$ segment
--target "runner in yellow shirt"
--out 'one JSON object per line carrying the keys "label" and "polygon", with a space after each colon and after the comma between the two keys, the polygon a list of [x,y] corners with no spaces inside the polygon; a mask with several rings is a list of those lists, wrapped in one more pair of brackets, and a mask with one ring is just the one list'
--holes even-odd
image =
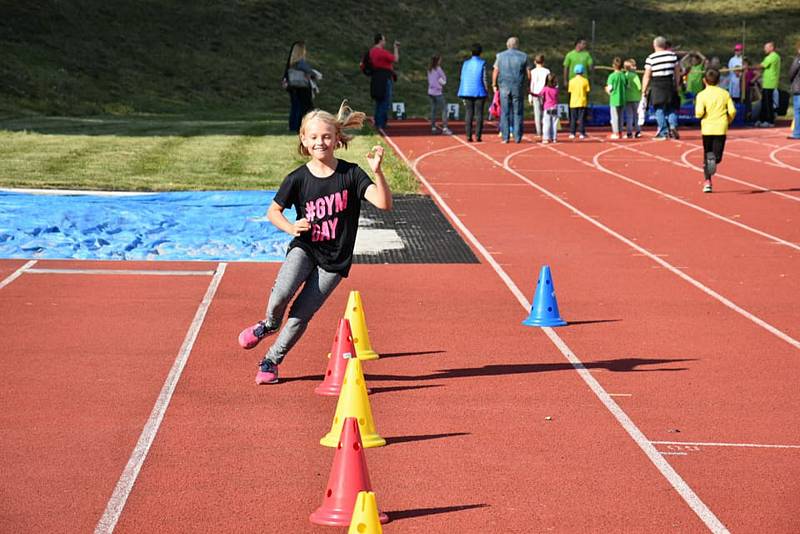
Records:
{"label": "runner in yellow shirt", "polygon": [[720,76],[719,70],[714,69],[708,69],[705,74],[704,79],[705,89],[698,93],[695,102],[695,116],[701,120],[701,130],[703,142],[704,158],[704,170],[705,180],[703,190],[704,194],[712,192],[711,178],[716,171],[716,165],[722,161],[728,127],[735,117],[736,109],[729,93],[725,90],[717,87]]}

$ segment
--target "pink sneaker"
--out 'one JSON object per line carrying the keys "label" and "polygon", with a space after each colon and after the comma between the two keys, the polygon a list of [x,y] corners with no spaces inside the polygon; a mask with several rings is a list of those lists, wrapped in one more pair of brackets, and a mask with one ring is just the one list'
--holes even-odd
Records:
{"label": "pink sneaker", "polygon": [[268,384],[276,384],[279,380],[278,366],[267,360],[265,358],[261,363],[255,380],[257,385]]}
{"label": "pink sneaker", "polygon": [[252,326],[246,328],[239,334],[238,339],[239,345],[245,349],[252,349],[265,337],[277,331],[280,325],[269,323],[264,321],[260,321]]}

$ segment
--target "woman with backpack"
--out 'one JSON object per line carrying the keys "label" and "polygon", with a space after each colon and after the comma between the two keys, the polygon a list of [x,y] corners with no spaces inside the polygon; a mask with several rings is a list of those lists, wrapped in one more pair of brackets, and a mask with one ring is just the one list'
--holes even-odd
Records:
{"label": "woman with backpack", "polygon": [[289,130],[298,133],[303,116],[313,109],[313,91],[316,87],[316,81],[322,78],[321,73],[310,66],[306,59],[306,49],[304,41],[297,41],[292,44],[286,66],[282,82],[285,89],[289,92],[290,100]]}

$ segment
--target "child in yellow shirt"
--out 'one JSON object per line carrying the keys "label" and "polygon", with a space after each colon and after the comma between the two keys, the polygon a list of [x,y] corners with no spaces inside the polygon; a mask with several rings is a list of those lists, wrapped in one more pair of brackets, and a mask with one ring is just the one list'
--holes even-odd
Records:
{"label": "child in yellow shirt", "polygon": [[590,92],[590,86],[588,81],[583,75],[585,67],[581,64],[577,64],[574,68],[575,76],[569,80],[568,89],[570,97],[569,107],[570,123],[570,133],[569,138],[574,140],[577,129],[578,123],[580,123],[580,139],[585,139],[586,135],[585,128],[585,115],[588,104],[587,94]]}
{"label": "child in yellow shirt", "polygon": [[704,194],[712,192],[711,177],[715,174],[717,164],[722,161],[728,127],[735,117],[736,109],[729,93],[725,90],[717,87],[720,76],[719,70],[709,68],[704,75],[705,88],[697,94],[695,101],[695,116],[701,120],[701,130],[703,142],[704,158],[704,170],[705,180],[703,190]]}

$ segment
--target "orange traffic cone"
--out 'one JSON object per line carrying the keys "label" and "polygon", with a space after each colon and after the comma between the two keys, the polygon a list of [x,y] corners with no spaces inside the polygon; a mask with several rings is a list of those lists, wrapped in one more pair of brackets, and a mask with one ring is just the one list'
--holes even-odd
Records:
{"label": "orange traffic cone", "polygon": [[342,318],[339,323],[336,335],[335,335],[328,362],[325,376],[323,382],[315,390],[316,394],[330,396],[335,396],[340,394],[342,382],[345,374],[348,360],[355,357],[355,348],[352,341],[350,326],[348,319]]}
{"label": "orange traffic cone", "polygon": [[359,291],[352,290],[349,295],[347,306],[344,317],[350,321],[353,340],[355,346],[358,359],[365,361],[370,360],[375,360],[379,358],[378,353],[372,348],[368,334],[363,303]]}
{"label": "orange traffic cone", "polygon": [[[346,526],[350,525],[359,491],[371,491],[371,486],[357,421],[353,418],[347,417],[340,430],[341,438],[338,444],[322,505],[310,515],[310,521],[316,524],[334,526]],[[384,523],[388,521],[386,514],[379,514],[379,521]]]}
{"label": "orange traffic cone", "polygon": [[362,442],[365,448],[382,446],[387,443],[376,431],[360,360],[353,358],[348,360],[347,367],[330,432],[319,441],[323,446],[336,447],[340,440],[342,424],[345,419],[352,417],[356,419],[358,423]]}

